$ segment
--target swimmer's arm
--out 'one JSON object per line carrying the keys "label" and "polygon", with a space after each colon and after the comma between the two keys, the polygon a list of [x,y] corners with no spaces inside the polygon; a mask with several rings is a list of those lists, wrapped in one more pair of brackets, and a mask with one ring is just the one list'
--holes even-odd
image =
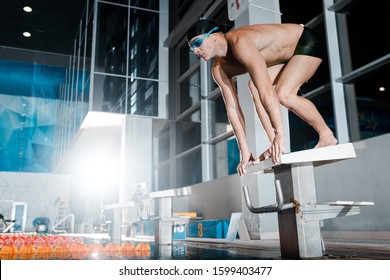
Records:
{"label": "swimmer's arm", "polygon": [[215,81],[220,88],[225,104],[227,115],[231,124],[233,128],[233,131],[237,139],[238,144],[241,151],[249,151],[249,148],[247,144],[246,137],[245,119],[239,102],[234,81],[226,75],[220,64],[216,61],[214,64],[212,71],[213,77]]}
{"label": "swimmer's arm", "polygon": [[235,58],[246,67],[254,84],[258,91],[260,100],[263,104],[264,108],[268,115],[272,125],[275,130],[275,137],[271,147],[272,149],[273,161],[278,163],[279,157],[282,153],[284,149],[284,133],[282,116],[279,101],[270,79],[267,69],[266,63],[263,57],[255,45],[249,40],[244,38],[236,40],[232,48]]}

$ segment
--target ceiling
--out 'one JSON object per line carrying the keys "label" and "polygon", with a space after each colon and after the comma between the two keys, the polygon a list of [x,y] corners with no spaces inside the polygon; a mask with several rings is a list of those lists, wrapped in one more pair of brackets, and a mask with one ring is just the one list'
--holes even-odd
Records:
{"label": "ceiling", "polygon": [[[74,41],[78,32],[80,21],[82,17],[87,0],[0,0],[0,46],[40,51],[54,53],[64,54],[68,55],[72,53]],[[27,5],[34,9],[29,13],[23,12],[23,7]],[[30,32],[32,36],[27,38],[22,35],[26,31]]]}
{"label": "ceiling", "polygon": [[[0,46],[63,54],[68,55],[72,53],[74,40],[78,32],[80,21],[84,12],[85,7],[88,0],[0,0]],[[23,7],[27,5],[34,10],[30,13],[23,12]],[[32,36],[27,38],[22,35],[26,31],[30,32]],[[309,4],[313,2],[312,0],[300,0]],[[280,0],[287,5],[289,0]],[[287,6],[288,11],[295,6]]]}

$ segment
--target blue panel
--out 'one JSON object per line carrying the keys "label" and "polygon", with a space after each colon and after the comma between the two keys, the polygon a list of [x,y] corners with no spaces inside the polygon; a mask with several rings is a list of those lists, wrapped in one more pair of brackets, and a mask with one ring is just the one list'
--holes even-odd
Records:
{"label": "blue panel", "polygon": [[45,172],[50,172],[52,164],[52,156],[55,140],[56,121],[51,121],[52,117],[57,115],[58,102],[51,99],[46,99],[30,97],[24,97],[4,95],[0,95],[0,102],[2,110],[0,114],[0,171],[4,171]]}
{"label": "blue panel", "polygon": [[188,237],[201,238],[226,238],[227,233],[229,225],[229,220],[207,220],[203,221],[190,223],[188,225],[188,230],[187,235]]}
{"label": "blue panel", "polygon": [[65,79],[66,71],[65,67],[59,67],[7,60],[0,60],[0,171],[51,172],[52,156],[54,145],[56,125],[58,121],[57,117],[59,90],[60,85],[64,83]]}
{"label": "blue panel", "polygon": [[59,85],[65,82],[65,68],[45,65],[27,63],[4,60],[0,60],[0,94],[5,94],[19,96],[31,96],[45,98],[57,99],[59,95]]}
{"label": "blue panel", "polygon": [[[135,233],[136,235],[147,236],[154,236],[155,232],[155,220],[149,220],[145,221],[141,221],[135,224]],[[185,225],[176,225],[174,226],[173,227],[173,240],[184,240],[186,237],[186,229]]]}
{"label": "blue panel", "polygon": [[238,147],[237,142],[235,138],[234,138],[227,140],[227,146],[228,152],[227,150],[228,156],[228,173],[229,175],[237,173],[237,167],[240,162],[240,153]]}

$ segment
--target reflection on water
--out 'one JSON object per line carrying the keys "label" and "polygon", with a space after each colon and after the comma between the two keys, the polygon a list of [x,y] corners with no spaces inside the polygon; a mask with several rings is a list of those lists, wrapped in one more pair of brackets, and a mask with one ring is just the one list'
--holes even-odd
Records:
{"label": "reflection on water", "polygon": [[[201,260],[208,259],[212,260],[227,259],[270,259],[269,257],[261,256],[261,254],[254,255],[253,249],[249,255],[245,250],[241,252],[237,249],[215,248],[204,245],[201,247],[189,244],[180,244],[171,246],[167,245],[143,244],[133,245],[123,244],[126,246],[121,246],[109,243],[105,246],[90,246],[91,250],[87,250],[83,245],[80,250],[65,247],[54,247],[54,250],[50,245],[44,244],[39,246],[38,249],[32,248],[27,250],[22,247],[19,249],[14,245],[7,245],[2,248],[0,252],[0,260],[20,260],[24,259],[35,260],[126,260]],[[131,249],[125,249],[130,245]]]}
{"label": "reflection on water", "polygon": [[268,251],[263,252],[252,248],[240,248],[228,244],[220,245],[210,243],[184,242],[177,242],[173,245],[157,245],[152,242],[129,242],[118,244],[94,240],[93,241],[85,239],[54,235],[38,235],[34,234],[12,235],[0,235],[0,260],[100,260],[104,259],[119,260],[159,260],[163,259],[170,260],[213,260],[224,259],[228,260],[233,259],[237,260],[242,259],[271,259],[279,258],[278,255],[273,255]]}

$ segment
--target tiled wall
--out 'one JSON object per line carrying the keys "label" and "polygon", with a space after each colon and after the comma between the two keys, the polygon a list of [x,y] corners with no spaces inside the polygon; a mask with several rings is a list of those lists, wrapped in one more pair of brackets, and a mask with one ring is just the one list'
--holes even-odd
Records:
{"label": "tiled wall", "polygon": [[23,202],[27,203],[27,212],[26,231],[32,231],[33,229],[32,221],[37,217],[48,217],[51,221],[53,220],[55,201],[58,197],[62,197],[69,198],[70,180],[69,176],[44,173],[32,173],[10,172],[0,172],[0,213],[9,218],[11,218],[13,202]]}
{"label": "tiled wall", "polygon": [[52,162],[52,151],[56,143],[55,136],[55,131],[59,125],[59,118],[52,117],[58,115],[58,108],[60,104],[56,99],[19,96],[0,94],[0,170],[10,172],[18,171],[21,172],[41,172],[39,173],[51,172]]}

